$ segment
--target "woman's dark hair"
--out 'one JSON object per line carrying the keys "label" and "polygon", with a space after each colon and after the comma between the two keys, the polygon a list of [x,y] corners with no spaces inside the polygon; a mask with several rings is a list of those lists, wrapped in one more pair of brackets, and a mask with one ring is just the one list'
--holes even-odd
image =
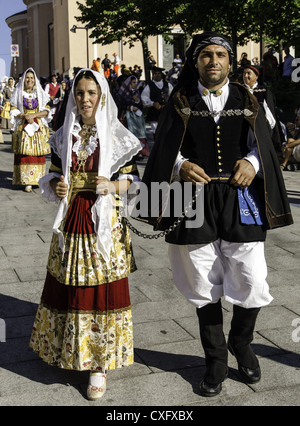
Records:
{"label": "woman's dark hair", "polygon": [[99,84],[94,75],[91,71],[83,71],[85,72],[80,72],[76,77],[74,83],[74,89],[76,89],[76,87],[81,79],[83,78],[88,79],[93,79],[96,84],[96,85],[100,87]]}

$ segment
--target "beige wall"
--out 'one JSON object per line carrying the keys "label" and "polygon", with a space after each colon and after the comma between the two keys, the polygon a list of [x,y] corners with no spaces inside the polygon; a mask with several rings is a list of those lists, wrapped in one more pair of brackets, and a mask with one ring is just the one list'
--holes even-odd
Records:
{"label": "beige wall", "polygon": [[49,54],[51,43],[49,36],[50,27],[48,26],[53,23],[52,0],[22,0],[27,7],[28,38],[30,48],[29,51],[29,58],[30,66],[32,66],[38,76],[48,76],[52,71],[50,68],[50,63]]}
{"label": "beige wall", "polygon": [[53,13],[54,35],[54,41],[55,59],[53,68],[53,72],[57,72],[66,74],[70,67],[70,50],[69,45],[70,39],[70,35],[72,35],[69,30],[71,28],[69,24],[69,4],[68,0],[53,0]]}
{"label": "beige wall", "polygon": [[11,30],[11,44],[18,44],[19,48],[20,56],[16,57],[15,61],[12,59],[10,71],[10,75],[14,77],[18,77],[24,71],[29,67],[29,57],[27,25],[27,11],[14,15],[5,20],[7,24]]}

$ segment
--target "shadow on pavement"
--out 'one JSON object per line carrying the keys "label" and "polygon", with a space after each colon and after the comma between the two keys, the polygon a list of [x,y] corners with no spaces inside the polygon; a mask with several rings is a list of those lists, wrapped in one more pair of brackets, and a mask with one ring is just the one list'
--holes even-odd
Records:
{"label": "shadow on pavement", "polygon": [[[88,372],[69,371],[47,365],[29,347],[30,336],[38,304],[0,294],[0,319],[5,320],[6,332],[6,342],[0,342],[0,369],[9,371],[25,379],[46,385],[57,384],[72,385],[84,396],[83,385],[88,382]],[[190,355],[169,353],[135,347],[135,352],[137,356],[135,362],[146,365],[151,368],[158,369],[157,373],[162,371],[175,373],[179,375],[191,385],[195,394],[199,394],[198,385],[205,371],[205,361],[203,357]],[[299,354],[273,347],[270,359],[274,358],[274,362],[291,366],[295,368],[300,368],[300,359]],[[253,348],[256,354],[260,355],[268,351],[267,345],[253,344]],[[229,367],[229,378],[236,381],[241,382],[237,370]],[[20,380],[13,381],[10,377],[8,386],[17,388],[20,384]],[[284,357],[285,354],[291,354],[296,356]],[[3,379],[0,388],[4,386]],[[184,345],[182,351],[184,352]]]}

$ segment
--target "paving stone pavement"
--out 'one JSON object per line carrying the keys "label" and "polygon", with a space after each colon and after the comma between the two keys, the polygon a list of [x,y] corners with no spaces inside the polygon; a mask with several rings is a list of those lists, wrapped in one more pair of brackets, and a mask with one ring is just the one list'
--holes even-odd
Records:
{"label": "paving stone pavement", "polygon": [[[57,205],[46,201],[41,197],[38,188],[29,194],[12,185],[13,158],[10,134],[4,134],[5,143],[0,146],[0,338],[7,341],[0,342],[0,406],[97,406],[110,410],[131,407],[161,407],[165,410],[184,407],[194,411],[203,406],[300,406],[300,295],[299,286],[300,264],[300,172],[283,172],[295,222],[292,226],[269,231],[265,249],[269,273],[268,280],[274,300],[270,305],[262,310],[258,318],[253,347],[259,357],[262,370],[262,381],[255,385],[247,385],[240,380],[235,359],[229,355],[230,377],[224,382],[222,394],[214,398],[204,398],[199,395],[198,383],[204,372],[204,354],[200,343],[196,311],[178,292],[173,285],[166,244],[163,240],[144,240],[132,234],[135,257],[139,269],[130,276],[130,282],[134,327],[135,365],[108,373],[107,393],[100,402],[87,401],[85,395],[88,373],[66,371],[46,365],[32,351],[28,345],[34,318],[44,282],[53,221]],[[233,306],[224,302],[225,333],[228,334]],[[134,221],[140,231],[152,233],[152,229],[147,225]],[[143,171],[143,163],[138,166]]]}

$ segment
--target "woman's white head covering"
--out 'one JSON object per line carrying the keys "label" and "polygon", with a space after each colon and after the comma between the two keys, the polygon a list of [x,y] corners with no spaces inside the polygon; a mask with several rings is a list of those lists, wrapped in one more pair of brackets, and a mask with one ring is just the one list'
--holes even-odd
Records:
{"label": "woman's white head covering", "polygon": [[[136,155],[142,148],[140,141],[126,128],[122,125],[118,119],[118,113],[116,105],[111,95],[107,81],[100,73],[89,69],[81,69],[75,78],[81,73],[89,71],[93,74],[101,89],[101,95],[100,100],[95,117],[97,132],[100,146],[98,176],[102,176],[108,179],[116,172]],[[74,124],[80,120],[80,115],[76,104],[74,83],[69,97],[66,112],[64,124],[62,128],[49,140],[49,144],[57,151],[57,145],[61,145],[60,153],[64,178],[66,183],[70,185],[70,170],[72,158],[72,131]],[[92,208],[92,218],[97,239],[97,246],[105,260],[109,260],[112,243],[111,232],[111,217],[113,206],[112,195],[98,195],[97,199]],[[67,197],[60,202],[53,229],[60,236],[60,247],[63,249],[64,242],[63,235],[59,229],[61,222],[65,216],[67,211]],[[54,141],[57,137],[60,141]]]}
{"label": "woman's white head covering", "polygon": [[26,74],[29,72],[33,73],[35,78],[35,90],[37,95],[39,112],[44,111],[45,107],[50,100],[49,96],[43,89],[38,78],[37,77],[35,72],[33,68],[28,68],[23,74],[21,78],[17,84],[13,93],[10,99],[11,105],[15,106],[22,113],[24,112],[23,107],[23,99],[24,85]]}

